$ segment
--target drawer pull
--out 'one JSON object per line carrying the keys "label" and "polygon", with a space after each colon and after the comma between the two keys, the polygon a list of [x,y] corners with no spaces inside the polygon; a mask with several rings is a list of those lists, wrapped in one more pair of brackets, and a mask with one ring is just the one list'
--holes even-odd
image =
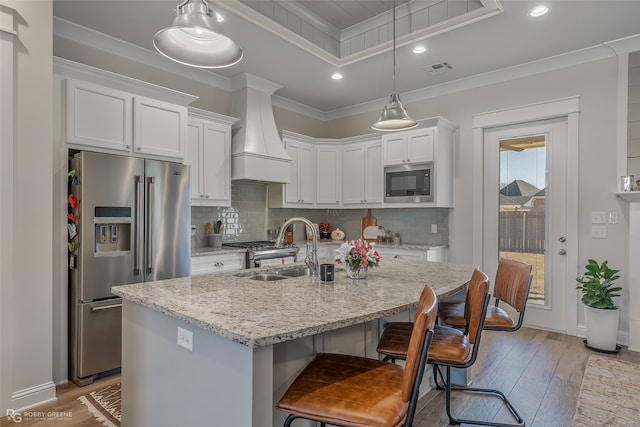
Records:
{"label": "drawer pull", "polygon": [[224,266],[224,263],[222,262],[218,262],[213,265],[216,267],[220,267]]}
{"label": "drawer pull", "polygon": [[113,304],[111,305],[101,306],[92,308],[92,311],[98,311],[105,310],[109,309],[122,307],[122,304]]}

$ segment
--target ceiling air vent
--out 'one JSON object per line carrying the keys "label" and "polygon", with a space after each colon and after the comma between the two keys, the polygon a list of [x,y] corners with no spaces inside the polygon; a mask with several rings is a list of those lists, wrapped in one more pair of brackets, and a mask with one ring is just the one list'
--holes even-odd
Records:
{"label": "ceiling air vent", "polygon": [[429,73],[438,74],[440,74],[451,70],[454,68],[447,62],[441,62],[443,63],[439,63],[428,66],[426,68]]}

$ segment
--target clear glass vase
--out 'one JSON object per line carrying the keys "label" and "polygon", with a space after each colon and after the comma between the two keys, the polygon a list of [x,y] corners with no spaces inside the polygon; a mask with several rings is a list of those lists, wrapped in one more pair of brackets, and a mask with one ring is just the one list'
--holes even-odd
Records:
{"label": "clear glass vase", "polygon": [[359,268],[353,268],[349,265],[346,265],[347,274],[348,278],[356,280],[362,280],[367,279],[368,271],[368,266]]}

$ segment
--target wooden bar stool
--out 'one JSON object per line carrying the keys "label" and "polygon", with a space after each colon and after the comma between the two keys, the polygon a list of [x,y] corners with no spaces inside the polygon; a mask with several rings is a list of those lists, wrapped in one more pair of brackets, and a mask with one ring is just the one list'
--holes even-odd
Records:
{"label": "wooden bar stool", "polygon": [[368,358],[348,355],[323,353],[316,356],[297,377],[276,405],[277,409],[290,413],[283,426],[289,427],[294,420],[300,418],[316,421],[323,427],[327,424],[342,426],[364,427],[369,426],[382,427],[411,426],[414,418],[419,390],[437,315],[437,301],[435,293],[429,286],[424,286],[416,312],[415,323],[408,346],[405,368],[395,364]]}
{"label": "wooden bar stool", "polygon": [[[498,266],[494,283],[494,289],[495,305],[489,305],[483,330],[505,331],[514,332],[522,326],[532,278],[531,271],[531,265],[508,259],[501,259]],[[465,328],[465,302],[439,302],[439,319],[446,325]],[[504,302],[513,308],[519,315],[516,322],[509,314],[499,306],[499,302]]]}

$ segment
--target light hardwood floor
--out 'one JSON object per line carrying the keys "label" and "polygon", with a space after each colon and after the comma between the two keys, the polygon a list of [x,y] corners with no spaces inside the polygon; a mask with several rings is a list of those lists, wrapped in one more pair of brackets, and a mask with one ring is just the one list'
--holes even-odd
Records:
{"label": "light hardwood floor", "polygon": [[[526,328],[513,333],[484,331],[481,340],[478,359],[471,369],[475,386],[499,389],[507,394],[526,422],[527,427],[556,427],[569,426],[572,420],[587,360],[591,352],[584,347],[581,338]],[[58,400],[52,404],[33,409],[33,411],[69,411],[73,414],[70,420],[24,422],[17,424],[3,417],[0,426],[64,427],[69,426],[102,427],[77,398],[81,395],[119,381],[120,375],[102,379],[89,386],[80,388],[71,383],[58,387]],[[510,422],[510,415],[498,399],[484,396],[463,396],[454,393],[452,403],[454,415],[465,417],[487,419],[497,421]],[[414,427],[440,427],[449,425],[444,408],[444,393],[434,391],[432,400],[416,416]],[[609,357],[640,363],[640,353],[623,350],[618,354]]]}

